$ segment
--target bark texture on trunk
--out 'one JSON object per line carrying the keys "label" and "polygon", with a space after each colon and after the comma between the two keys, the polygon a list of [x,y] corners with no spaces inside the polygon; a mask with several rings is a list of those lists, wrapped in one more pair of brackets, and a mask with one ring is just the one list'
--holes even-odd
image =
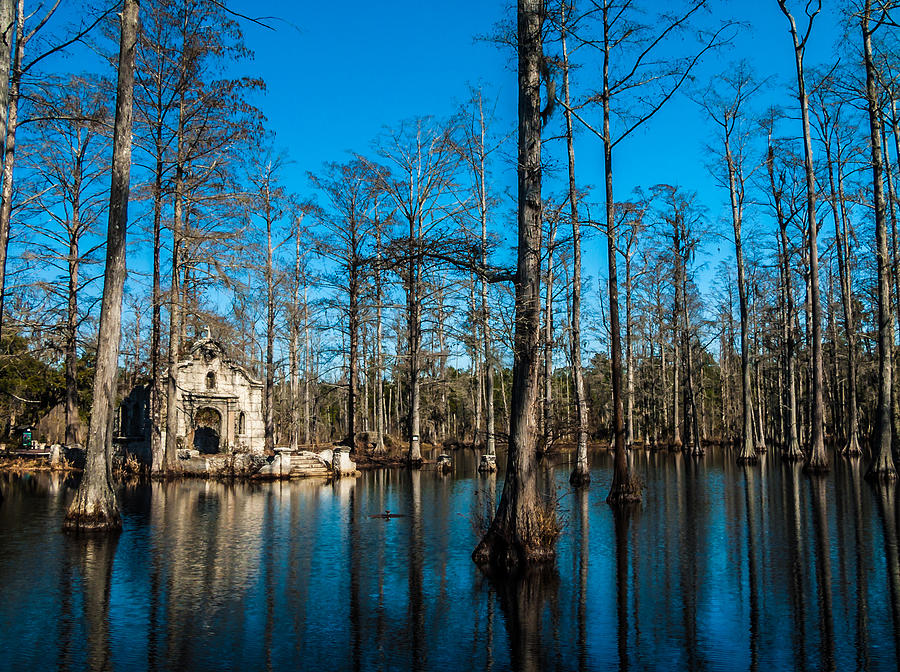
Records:
{"label": "bark texture on trunk", "polygon": [[122,304],[126,271],[126,235],[131,161],[134,67],[139,8],[138,0],[124,0],[121,16],[121,28],[113,151],[106,261],[91,419],[88,441],[86,463],[80,486],[66,514],[63,528],[74,531],[116,531],[121,529],[121,521],[110,475],[110,457],[121,329]]}
{"label": "bark texture on trunk", "polygon": [[776,184],[774,165],[775,154],[770,135],[767,153],[767,168],[779,231],[778,245],[780,249],[779,271],[781,276],[782,306],[783,371],[784,385],[782,404],[787,407],[787,414],[784,422],[785,428],[784,444],[782,450],[783,458],[790,461],[800,461],[803,457],[799,444],[796,386],[797,375],[794,348],[795,344],[794,319],[793,286],[789,259],[790,251],[787,233],[788,222],[782,207],[782,192]]}
{"label": "bark texture on trunk", "polygon": [[[818,231],[816,216],[816,190],[810,127],[808,96],[806,92],[803,59],[808,34],[800,41],[794,19],[786,7],[785,0],[778,0],[783,12],[789,20],[794,49],[804,146],[805,169],[807,188],[807,203],[809,282],[811,325],[810,335],[812,375],[811,385],[809,445],[804,470],[809,473],[826,473],[829,469],[824,440],[824,367],[821,330],[822,316],[819,281],[817,237]],[[811,27],[816,11],[809,19],[809,29]]]}
{"label": "bark texture on trunk", "polygon": [[588,404],[581,355],[581,322],[582,268],[581,233],[578,206],[578,195],[575,177],[575,165],[574,142],[569,76],[569,64],[565,30],[563,30],[562,41],[564,67],[563,72],[563,90],[565,101],[566,140],[567,146],[570,216],[572,225],[573,245],[572,304],[571,329],[571,350],[572,372],[574,383],[577,427],[576,432],[576,464],[570,477],[570,484],[574,486],[587,486],[590,482],[590,476],[587,449],[588,425]]}
{"label": "bark texture on trunk", "polygon": [[725,151],[729,182],[729,191],[732,215],[737,271],[737,279],[739,299],[741,343],[742,426],[740,439],[740,448],[737,460],[740,463],[754,463],[758,461],[753,440],[753,409],[751,385],[748,299],[744,263],[742,237],[742,209],[738,199],[736,179],[736,169],[730,145],[730,139],[726,133],[725,140]]}
{"label": "bark texture on trunk", "polygon": [[877,266],[878,332],[878,399],[872,448],[872,461],[865,478],[877,481],[889,481],[898,478],[891,451],[892,437],[892,351],[894,336],[893,314],[890,303],[891,287],[891,265],[887,237],[886,207],[883,180],[883,158],[881,150],[881,121],[878,107],[877,76],[872,47],[872,32],[869,25],[871,13],[871,0],[865,0],[861,23],[864,59],[866,74],[866,95],[870,129],[870,145],[872,162]]}
{"label": "bark texture on trunk", "polygon": [[536,463],[540,352],[540,268],[542,207],[541,192],[541,154],[540,69],[542,58],[542,41],[543,3],[538,0],[519,0],[517,18],[518,40],[519,119],[518,156],[518,243],[515,288],[515,320],[513,383],[506,479],[497,512],[486,534],[473,552],[473,560],[480,565],[493,567],[496,571],[512,573],[528,565],[555,559],[555,545],[558,533],[554,502],[543,502],[539,495]]}
{"label": "bark texture on trunk", "polygon": [[611,344],[611,370],[613,401],[614,465],[611,489],[606,501],[613,506],[641,501],[640,482],[631,475],[626,455],[624,409],[622,390],[622,352],[619,307],[616,251],[615,204],[613,198],[613,183],[609,67],[609,58],[612,46],[612,39],[609,32],[610,20],[608,3],[603,3],[603,49],[605,57],[603,63],[603,120],[604,166],[606,206],[606,223]]}
{"label": "bark texture on trunk", "polygon": [[[6,283],[6,269],[10,231],[13,191],[14,191],[13,176],[15,162],[16,134],[18,123],[18,112],[25,42],[25,13],[24,0],[18,0],[15,21],[15,38],[11,69],[9,70],[8,87],[4,92],[8,98],[8,104],[0,109],[0,117],[5,118],[5,127],[1,129],[4,133],[3,142],[2,187],[0,187],[0,335],[2,328]],[[7,35],[12,31],[12,23]],[[5,13],[9,8],[3,8]]]}

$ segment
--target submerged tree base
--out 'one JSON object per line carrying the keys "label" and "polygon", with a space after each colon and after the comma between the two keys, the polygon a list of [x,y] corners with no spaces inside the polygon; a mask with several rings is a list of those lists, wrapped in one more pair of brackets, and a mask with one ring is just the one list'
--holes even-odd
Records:
{"label": "submerged tree base", "polygon": [[90,497],[88,493],[83,493],[79,490],[74,501],[68,510],[63,523],[63,529],[68,532],[81,533],[112,533],[121,531],[122,527],[121,518],[114,497],[110,496]]}
{"label": "submerged tree base", "polygon": [[492,529],[482,540],[473,552],[472,559],[476,564],[492,573],[512,574],[530,567],[548,563],[556,559],[555,538],[552,544],[541,543],[535,544],[525,544],[513,542]]}
{"label": "submerged tree base", "polygon": [[842,449],[840,454],[844,456],[851,457],[860,456],[862,453],[857,437],[854,435]]}
{"label": "submerged tree base", "polygon": [[640,503],[642,500],[642,484],[638,478],[633,476],[621,483],[614,483],[606,500],[607,504],[614,506],[622,506]]}
{"label": "submerged tree base", "polygon": [[570,475],[569,482],[572,487],[585,487],[589,485],[591,481],[591,478],[589,470],[581,464],[575,466],[575,468]]}
{"label": "submerged tree base", "polygon": [[736,460],[737,464],[742,465],[749,465],[756,464],[760,461],[758,455],[754,453],[749,455],[742,454],[738,456]]}
{"label": "submerged tree base", "polygon": [[803,460],[804,456],[798,445],[796,443],[786,447],[782,454],[782,459],[788,462],[798,462]]}
{"label": "submerged tree base", "polygon": [[556,514],[555,503],[533,508],[516,523],[509,519],[504,520],[499,512],[481,541],[472,553],[472,560],[484,570],[490,573],[514,574],[525,569],[554,561],[556,557],[556,546],[561,530]]}
{"label": "submerged tree base", "polygon": [[871,483],[890,483],[897,479],[898,476],[895,468],[891,465],[878,465],[874,462],[865,475],[865,479]]}
{"label": "submerged tree base", "polygon": [[812,475],[818,475],[827,474],[830,470],[827,458],[821,457],[818,457],[813,452],[803,467],[803,472]]}

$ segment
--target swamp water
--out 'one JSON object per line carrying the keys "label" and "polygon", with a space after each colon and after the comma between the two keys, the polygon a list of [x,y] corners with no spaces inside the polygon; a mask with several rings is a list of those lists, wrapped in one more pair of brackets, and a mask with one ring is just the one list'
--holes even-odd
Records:
{"label": "swamp water", "polygon": [[[809,478],[771,453],[755,467],[736,466],[733,453],[714,450],[700,460],[678,454],[635,452],[634,465],[645,482],[643,506],[629,515],[617,515],[604,503],[611,477],[611,454],[594,454],[591,489],[574,493],[569,490],[567,456],[540,468],[543,487],[556,490],[564,524],[554,569],[513,583],[493,584],[470,562],[478,522],[501,491],[503,477],[476,474],[477,455],[459,450],[452,474],[383,469],[329,485],[319,481],[233,483],[192,480],[126,486],[119,492],[125,531],[115,540],[70,538],[61,532],[62,515],[76,482],[56,474],[0,475],[0,670],[88,669],[137,670],[506,670],[651,670],[864,670],[897,669],[900,640],[900,572],[897,487],[874,489],[862,480],[865,463],[832,458],[832,471],[825,479]],[[400,517],[378,518],[387,510]]]}

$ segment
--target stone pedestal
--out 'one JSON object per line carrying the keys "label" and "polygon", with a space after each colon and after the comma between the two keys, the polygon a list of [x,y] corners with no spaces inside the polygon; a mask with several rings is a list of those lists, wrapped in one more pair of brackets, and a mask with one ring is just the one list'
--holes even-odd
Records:
{"label": "stone pedestal", "polygon": [[350,460],[349,453],[349,449],[346,448],[334,449],[333,458],[333,469],[335,478],[339,478],[345,476],[352,476],[356,474],[356,464]]}
{"label": "stone pedestal", "polygon": [[497,472],[496,456],[491,454],[483,454],[478,468],[478,472],[489,473]]}

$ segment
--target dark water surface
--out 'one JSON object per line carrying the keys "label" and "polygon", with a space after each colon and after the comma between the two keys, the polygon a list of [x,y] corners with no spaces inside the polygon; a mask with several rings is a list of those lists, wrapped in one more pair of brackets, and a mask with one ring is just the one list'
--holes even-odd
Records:
{"label": "dark water surface", "polygon": [[[603,501],[609,488],[611,455],[595,454],[592,488],[573,494],[567,488],[568,464],[540,467],[544,487],[556,486],[566,524],[552,571],[511,584],[493,584],[469,560],[477,539],[473,524],[499,495],[503,478],[476,475],[473,453],[457,453],[454,474],[381,470],[330,485],[317,481],[253,484],[189,481],[124,487],[120,497],[125,529],[117,540],[86,540],[63,535],[60,522],[75,483],[58,475],[0,476],[0,666],[4,670],[82,669],[151,670],[471,670],[651,670],[896,670],[900,627],[900,569],[895,488],[875,490],[862,480],[864,463],[837,459],[825,479],[809,478],[771,454],[755,467],[736,467],[732,455],[716,451],[699,460],[668,453],[636,453],[633,459],[646,484],[642,508],[629,516],[616,516]],[[403,515],[389,520],[370,517],[386,510]]]}

